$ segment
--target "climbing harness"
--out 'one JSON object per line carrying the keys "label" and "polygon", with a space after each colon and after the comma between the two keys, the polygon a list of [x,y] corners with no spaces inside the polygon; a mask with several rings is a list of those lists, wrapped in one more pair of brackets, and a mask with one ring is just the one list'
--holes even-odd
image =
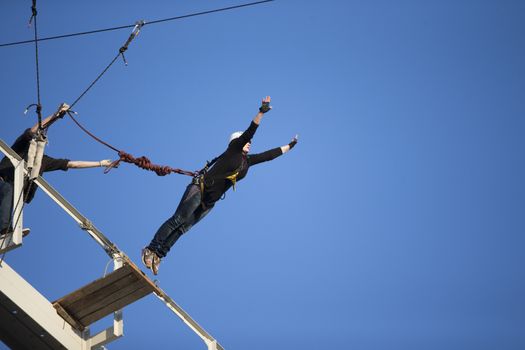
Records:
{"label": "climbing harness", "polygon": [[237,178],[241,171],[244,170],[247,164],[247,160],[245,155],[243,155],[243,158],[240,166],[228,176],[226,176],[226,179],[230,180],[232,182],[232,186],[234,192],[236,188],[236,186]]}
{"label": "climbing harness", "polygon": [[[198,171],[196,173],[192,180],[192,184],[199,186],[201,195],[201,205],[203,209],[206,209],[206,206],[204,202],[204,192],[206,184],[205,183],[205,176],[209,170],[217,161],[217,160],[221,158],[224,153],[214,158],[210,161],[206,161],[206,163],[204,167]],[[222,200],[225,198],[226,194],[224,193],[221,197],[220,199]]]}
{"label": "climbing harness", "polygon": [[236,188],[236,183],[238,175],[239,175],[239,171],[237,171],[232,174],[228,176],[226,176],[226,179],[230,180],[232,182],[232,186],[234,192]]}
{"label": "climbing harness", "polygon": [[[212,161],[207,161],[205,166],[200,170],[196,172],[192,180],[192,184],[199,186],[201,195],[201,204],[204,210],[206,206],[204,202],[204,192],[206,184],[205,176],[208,172],[211,167],[222,157],[224,153],[219,156],[215,157]],[[238,168],[225,178],[231,181],[233,190],[234,192],[236,188],[237,177],[244,168],[246,164],[246,159],[243,158],[242,164]],[[224,200],[226,196],[226,192],[224,192],[219,200]]]}

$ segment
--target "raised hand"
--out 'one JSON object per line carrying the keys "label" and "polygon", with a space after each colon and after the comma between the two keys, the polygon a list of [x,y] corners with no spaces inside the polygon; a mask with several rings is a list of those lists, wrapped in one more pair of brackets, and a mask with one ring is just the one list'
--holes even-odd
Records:
{"label": "raised hand", "polygon": [[266,113],[272,109],[271,105],[270,107],[270,103],[271,99],[270,96],[266,96],[262,101],[261,108],[260,106],[259,111],[262,113]]}

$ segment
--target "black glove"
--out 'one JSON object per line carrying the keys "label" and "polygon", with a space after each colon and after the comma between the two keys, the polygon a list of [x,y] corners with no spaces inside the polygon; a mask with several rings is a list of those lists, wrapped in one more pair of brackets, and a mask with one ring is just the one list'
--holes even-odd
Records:
{"label": "black glove", "polygon": [[266,113],[271,109],[270,104],[270,102],[262,102],[262,104],[260,108],[259,109],[260,112],[262,113]]}
{"label": "black glove", "polygon": [[296,145],[298,141],[298,137],[296,135],[292,140],[288,145],[289,145],[290,150]]}

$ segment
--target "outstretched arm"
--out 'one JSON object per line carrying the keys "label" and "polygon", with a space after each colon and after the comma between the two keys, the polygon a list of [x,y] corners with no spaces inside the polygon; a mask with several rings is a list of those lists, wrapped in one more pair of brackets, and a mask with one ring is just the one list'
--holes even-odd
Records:
{"label": "outstretched arm", "polygon": [[[70,107],[70,106],[65,103],[62,103],[57,111],[51,115],[45,118],[42,122],[42,128],[46,128],[52,124],[55,121],[60,118],[62,118]],[[31,131],[33,134],[36,133],[39,127],[39,123],[37,122],[32,128],[31,126]]]}
{"label": "outstretched arm", "polygon": [[108,160],[94,161],[69,161],[67,165],[68,168],[74,168],[78,169],[83,168],[104,167],[108,167],[112,162],[111,160],[107,159]]}
{"label": "outstretched arm", "polygon": [[282,146],[281,145],[281,150],[283,154],[289,151],[297,144],[298,140],[298,135],[296,135],[289,144]]}
{"label": "outstretched arm", "polygon": [[251,141],[262,119],[263,115],[267,112],[271,110],[270,101],[271,99],[269,95],[262,100],[261,108],[260,106],[259,111],[253,119],[248,128],[243,132],[241,136],[231,142],[230,146],[234,148],[242,149],[246,143]]}
{"label": "outstretched arm", "polygon": [[275,159],[276,158],[287,152],[291,149],[297,144],[298,136],[296,135],[289,144],[266,151],[261,153],[250,155],[248,157],[248,161],[250,166]]}
{"label": "outstretched arm", "polygon": [[256,125],[259,125],[265,113],[272,109],[271,105],[270,107],[271,98],[270,96],[266,96],[262,101],[262,104],[260,108],[259,107],[259,111],[254,118],[253,121]]}

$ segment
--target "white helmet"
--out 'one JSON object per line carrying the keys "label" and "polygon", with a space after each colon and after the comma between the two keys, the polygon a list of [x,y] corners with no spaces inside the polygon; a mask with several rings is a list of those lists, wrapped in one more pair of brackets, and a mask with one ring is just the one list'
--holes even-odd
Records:
{"label": "white helmet", "polygon": [[229,142],[230,142],[235,139],[240,137],[243,133],[244,132],[238,131],[236,132],[235,132],[230,135]]}

